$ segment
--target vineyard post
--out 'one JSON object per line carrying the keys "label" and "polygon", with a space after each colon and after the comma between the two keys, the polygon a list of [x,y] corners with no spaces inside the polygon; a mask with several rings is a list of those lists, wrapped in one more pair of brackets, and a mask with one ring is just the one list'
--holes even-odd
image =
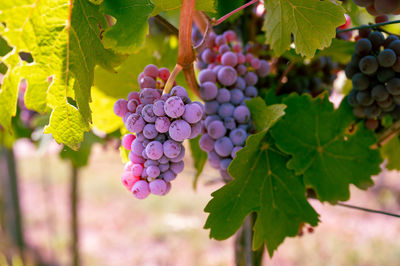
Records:
{"label": "vineyard post", "polygon": [[71,251],[72,265],[76,266],[80,265],[79,238],[79,182],[79,168],[75,166],[71,162],[70,171],[71,169],[70,190],[70,198],[71,202],[70,209],[70,214],[71,246]]}

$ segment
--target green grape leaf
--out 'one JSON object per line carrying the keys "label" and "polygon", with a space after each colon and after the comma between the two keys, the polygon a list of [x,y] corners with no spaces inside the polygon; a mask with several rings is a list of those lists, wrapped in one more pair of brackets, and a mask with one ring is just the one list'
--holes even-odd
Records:
{"label": "green grape leaf", "polygon": [[110,48],[121,53],[131,53],[141,47],[144,41],[149,29],[147,21],[154,7],[150,0],[104,0],[101,5],[101,9],[104,13],[112,16],[116,19],[116,23],[105,31],[103,35],[103,43],[106,48]]}
{"label": "green grape leaf", "polygon": [[198,137],[189,140],[189,144],[193,161],[195,170],[195,177],[193,182],[193,186],[195,190],[197,186],[198,179],[203,170],[205,164],[207,160],[207,153],[202,150],[199,145],[199,141],[201,137],[202,136],[198,136]]}
{"label": "green grape leaf", "polygon": [[79,145],[83,140],[83,136],[85,131],[89,131],[89,126],[80,114],[78,110],[73,106],[69,104],[65,104],[67,105],[58,106],[53,110],[50,117],[50,121],[49,125],[45,127],[44,132],[46,134],[52,134],[55,140],[59,143],[63,143],[67,145],[74,150],[79,150]]}
{"label": "green grape leaf", "polygon": [[[284,105],[267,106],[259,99],[253,99],[247,103],[252,113],[262,113],[261,117],[266,118],[272,122],[265,123],[265,127],[258,133],[250,136],[246,142],[246,146],[238,152],[236,157],[228,168],[229,172],[234,179],[223,187],[212,194],[213,198],[207,205],[205,211],[210,213],[204,228],[210,228],[210,237],[221,240],[230,237],[238,230],[246,216],[253,212],[257,212],[257,219],[253,229],[254,230],[253,249],[259,249],[265,241],[270,257],[287,236],[296,236],[302,223],[308,223],[314,226],[318,224],[318,215],[307,201],[305,194],[305,189],[300,177],[295,176],[294,172],[286,168],[288,157],[276,148],[271,137],[267,136],[268,130],[283,114]],[[262,125],[262,119],[256,123],[257,127]]]}
{"label": "green grape leaf", "polygon": [[330,56],[334,62],[338,62],[343,64],[347,64],[351,59],[352,56],[354,52],[355,42],[348,41],[336,39],[333,39],[332,42],[331,46],[321,51],[319,51],[318,56]]}
{"label": "green grape leaf", "polygon": [[77,168],[86,166],[88,163],[91,151],[93,144],[98,143],[102,143],[103,141],[102,139],[91,132],[87,133],[85,133],[84,139],[80,146],[79,150],[75,151],[66,146],[64,146],[62,151],[60,153],[60,157],[63,159],[69,159],[71,162],[73,166]]}
{"label": "green grape leaf", "polygon": [[[155,7],[153,12],[152,14],[153,16],[158,14],[164,11],[168,11],[180,8],[182,5],[182,0],[151,0]],[[213,12],[215,11],[214,6],[214,0],[203,0],[199,1],[196,1],[196,4],[195,9],[200,11],[209,12]]]}
{"label": "green grape leaf", "polygon": [[[61,141],[75,150],[82,139],[84,131],[89,129],[89,123],[91,119],[91,111],[89,105],[91,98],[90,91],[93,81],[95,65],[100,65],[110,70],[122,59],[110,50],[105,49],[101,41],[101,31],[107,27],[106,21],[103,14],[99,12],[99,7],[85,0],[68,1],[62,0],[42,1],[22,0],[17,2],[9,1],[0,6],[0,33],[8,43],[16,49],[16,53],[23,51],[31,53],[35,63],[22,65],[17,78],[26,78],[28,83],[25,99],[26,106],[30,109],[43,113],[53,109],[51,123],[57,121],[62,117],[66,119],[62,127],[50,124],[47,128],[47,132],[51,132],[57,141]],[[68,103],[68,97],[75,101],[78,109]],[[65,131],[57,130],[60,128],[69,128]],[[16,90],[16,88],[4,88],[7,89]],[[2,106],[0,106],[0,113],[2,113]],[[72,4],[72,8],[68,5]]]}
{"label": "green grape leaf", "polygon": [[350,126],[354,119],[351,107],[347,104],[347,100],[342,101],[340,108],[335,111],[326,94],[314,99],[308,95],[291,94],[282,102],[288,106],[285,117],[278,122],[271,131],[278,147],[284,152],[291,155],[292,159],[288,163],[288,168],[295,170],[296,174],[302,174],[306,186],[314,189],[320,201],[327,201],[331,203],[347,200],[350,196],[349,185],[353,184],[363,189],[373,184],[371,176],[379,173],[382,160],[378,150],[373,150],[369,147],[376,142],[376,138],[372,131],[366,129],[362,123],[355,125],[353,130],[349,130]]}
{"label": "green grape leaf", "polygon": [[283,54],[289,47],[292,42],[292,34],[294,41],[296,52],[304,56],[313,57],[317,49],[321,49],[330,46],[332,40],[335,36],[337,27],[345,23],[344,10],[341,6],[330,1],[308,0],[265,0],[265,7],[267,11],[263,27],[266,35],[266,41],[271,47],[277,55]]}
{"label": "green grape leaf", "polygon": [[386,168],[390,170],[400,170],[400,141],[399,137],[395,137],[384,145],[385,146],[382,146],[380,150],[381,150],[382,157],[386,159],[387,161]]}
{"label": "green grape leaf", "polygon": [[237,8],[245,4],[246,1],[244,0],[216,0],[216,6],[217,16],[219,17],[223,16]]}

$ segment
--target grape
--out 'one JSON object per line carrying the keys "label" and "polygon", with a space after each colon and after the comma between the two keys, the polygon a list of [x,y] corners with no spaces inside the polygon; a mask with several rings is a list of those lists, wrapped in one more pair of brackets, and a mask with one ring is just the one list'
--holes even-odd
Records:
{"label": "grape", "polygon": [[199,105],[195,103],[191,103],[193,104],[189,104],[185,105],[185,111],[183,115],[183,119],[187,121],[189,123],[194,124],[200,121],[203,115],[203,111],[200,105]]}
{"label": "grape", "polygon": [[222,137],[226,134],[226,129],[221,121],[216,120],[216,121],[211,122],[207,128],[207,131],[210,137],[211,137],[214,139],[218,139]]}
{"label": "grape", "polygon": [[208,155],[208,160],[213,168],[219,169],[220,167],[221,158],[219,156],[215,151],[211,151]]}
{"label": "grape", "polygon": [[163,149],[164,155],[168,158],[173,158],[177,157],[180,153],[182,149],[182,145],[172,140],[166,140],[163,145]]}
{"label": "grape", "polygon": [[243,75],[247,72],[247,67],[244,65],[238,65],[236,68],[237,74],[242,76]]}
{"label": "grape", "polygon": [[353,109],[353,114],[358,118],[365,118],[365,115],[364,108],[360,106]]}
{"label": "grape", "polygon": [[233,116],[237,122],[238,121],[240,123],[247,123],[250,119],[250,112],[248,108],[246,106],[242,105],[240,106],[239,106],[234,109]]}
{"label": "grape", "polygon": [[203,151],[210,152],[213,150],[215,141],[213,140],[215,139],[211,138],[208,134],[203,134],[200,139],[199,144],[200,147]]}
{"label": "grape", "polygon": [[270,66],[268,62],[265,60],[260,60],[260,66],[256,71],[257,75],[261,77],[265,77],[269,74],[270,70]]}
{"label": "grape", "polygon": [[148,177],[155,178],[159,176],[160,175],[160,171],[159,167],[158,167],[154,165],[151,165],[147,167],[146,172],[148,176]]}
{"label": "grape", "polygon": [[393,50],[396,54],[398,56],[400,56],[400,40],[396,40],[392,42],[391,42],[388,48]]}
{"label": "grape", "polygon": [[217,35],[219,36],[216,36],[215,40],[215,44],[218,46],[220,46],[227,43],[227,41],[225,37],[226,36]]}
{"label": "grape", "polygon": [[201,56],[202,60],[208,64],[214,62],[216,58],[216,54],[210,49],[208,48],[203,51]]}
{"label": "grape", "polygon": [[143,108],[141,113],[143,118],[146,122],[153,123],[155,122],[156,118],[156,117],[153,111],[153,105],[151,104],[146,104]]}
{"label": "grape", "polygon": [[364,38],[368,38],[368,37],[372,30],[370,29],[372,28],[363,28],[359,30],[359,33],[360,37]]}
{"label": "grape", "polygon": [[357,93],[357,91],[353,90],[349,93],[349,94],[347,99],[350,106],[355,107],[359,106],[359,104],[356,97]]}
{"label": "grape", "polygon": [[160,179],[158,179],[151,181],[149,184],[149,189],[151,193],[155,195],[159,195],[161,196],[166,194],[167,190],[167,184],[164,180]]}
{"label": "grape", "polygon": [[162,176],[163,176],[163,179],[167,182],[169,182],[175,179],[176,178],[176,174],[174,174],[171,170],[167,170],[169,171],[164,172]]}
{"label": "grape", "polygon": [[183,161],[182,161],[175,163],[171,163],[170,165],[170,169],[174,174],[178,174],[182,172],[184,168],[184,164]]}
{"label": "grape", "polygon": [[390,68],[380,68],[377,75],[377,78],[379,82],[384,83],[386,82],[394,77],[395,77],[395,72]]}
{"label": "grape", "polygon": [[140,180],[133,185],[132,190],[133,195],[139,199],[143,199],[147,197],[150,193],[150,190],[149,185],[146,181]]}
{"label": "grape", "polygon": [[159,167],[160,171],[163,173],[169,170],[169,163],[165,163],[167,164],[160,164]]}
{"label": "grape", "polygon": [[204,121],[204,124],[207,128],[211,122],[217,120],[222,121],[220,117],[217,115],[210,115],[209,117],[208,115]]}
{"label": "grape", "polygon": [[372,44],[370,40],[365,38],[358,40],[355,45],[355,52],[360,55],[364,55],[370,53],[370,52],[372,48]]}
{"label": "grape", "polygon": [[[373,56],[366,56],[362,58],[359,63],[359,68],[363,74],[368,74],[366,75],[375,73],[378,69],[378,63],[375,57]],[[378,59],[379,61],[379,57],[378,55]]]}
{"label": "grape", "polygon": [[397,58],[395,52],[391,49],[385,49],[379,53],[378,57],[378,61],[381,66],[386,67],[392,67],[394,64]]}
{"label": "grape", "polygon": [[218,93],[218,89],[216,85],[214,83],[210,82],[207,81],[207,82],[202,83],[199,90],[200,96],[203,100],[208,101],[212,100],[216,98]]}
{"label": "grape", "polygon": [[386,99],[381,101],[377,101],[378,106],[382,108],[389,108],[393,103],[393,101],[391,97],[389,97]]}
{"label": "grape", "polygon": [[245,90],[245,94],[247,97],[251,97],[252,98],[257,96],[258,94],[257,88],[256,88],[253,86],[248,86]]}
{"label": "grape", "polygon": [[[237,55],[233,52],[229,52],[231,51],[224,53],[221,58],[221,63],[224,65],[234,67],[237,65],[238,61]],[[228,48],[230,49],[229,46]]]}
{"label": "grape", "polygon": [[165,82],[167,81],[170,75],[170,71],[166,68],[160,68],[159,71],[159,77]]}
{"label": "grape", "polygon": [[190,134],[189,139],[191,139],[196,138],[200,133],[201,135],[202,129],[202,124],[200,120],[199,122],[193,125],[191,125],[191,136]]}
{"label": "grape", "polygon": [[233,147],[232,141],[227,137],[222,137],[216,141],[214,147],[217,154],[222,157],[225,157],[229,156],[232,151]]}
{"label": "grape", "polygon": [[246,74],[244,78],[246,82],[246,83],[248,86],[252,86],[256,84],[258,82],[258,78],[256,74],[253,72],[250,72],[246,73]]}
{"label": "grape", "polygon": [[143,74],[150,77],[154,78],[154,79],[158,77],[159,73],[159,69],[157,68],[158,67],[152,64],[147,65],[144,69]]}
{"label": "grape", "polygon": [[379,126],[379,121],[374,119],[368,119],[367,121],[366,119],[365,125],[367,129],[374,130],[378,128]]}
{"label": "grape", "polygon": [[362,7],[366,7],[370,5],[371,4],[373,4],[374,0],[353,0],[353,2],[357,5]]}
{"label": "grape", "polygon": [[369,37],[368,37],[372,44],[372,48],[375,50],[379,49],[379,47],[383,45],[385,39],[382,33],[378,31],[374,31],[370,33]]}
{"label": "grape", "polygon": [[352,81],[353,88],[357,90],[366,90],[368,87],[370,82],[368,76],[365,75],[361,73],[358,73],[353,76]]}
{"label": "grape", "polygon": [[152,103],[156,100],[160,98],[160,93],[157,89],[149,88],[146,88],[142,89],[139,95],[140,100],[141,104],[148,104]]}
{"label": "grape", "polygon": [[130,190],[133,186],[139,179],[139,178],[135,176],[131,173],[130,172],[126,172],[122,175],[121,180],[122,182],[126,188]]}
{"label": "grape", "polygon": [[181,116],[182,116],[185,111],[185,106],[181,98],[177,96],[172,96],[165,102],[164,106],[164,110],[167,115],[172,118],[177,118]]}
{"label": "grape", "polygon": [[147,124],[143,129],[143,136],[144,134],[145,138],[150,139],[154,139],[158,134],[158,133],[156,129],[154,124]]}
{"label": "grape", "polygon": [[371,118],[376,118],[380,115],[381,111],[381,110],[378,106],[374,105],[373,105],[366,107],[365,110],[364,110],[367,117],[368,118],[373,119]]}
{"label": "grape", "polygon": [[130,150],[131,150],[131,146],[133,141],[134,141],[136,137],[134,135],[130,134],[126,134],[123,138],[122,141],[122,145],[125,149]]}
{"label": "grape", "polygon": [[165,115],[164,104],[166,103],[162,100],[159,100],[155,101],[152,107],[153,107],[153,110],[152,110],[155,115],[161,117]]}
{"label": "grape", "polygon": [[244,95],[242,91],[238,89],[234,89],[230,91],[230,101],[235,105],[237,105],[241,103],[244,97]]}
{"label": "grape", "polygon": [[227,117],[232,116],[233,112],[235,108],[232,104],[228,103],[221,104],[218,110],[218,115],[223,118]]}
{"label": "grape", "polygon": [[397,36],[393,35],[389,35],[384,42],[384,46],[385,48],[389,48],[390,44],[395,41],[400,39]]}
{"label": "grape", "polygon": [[142,78],[141,78],[139,82],[139,86],[141,89],[148,88],[156,88],[156,82],[153,78],[146,76]]}
{"label": "grape", "polygon": [[230,51],[230,47],[228,45],[224,44],[220,46],[219,51],[220,54],[223,54],[229,51]]}
{"label": "grape", "polygon": [[364,106],[368,106],[372,104],[374,101],[374,99],[373,99],[368,91],[362,91],[358,92],[356,97],[358,102],[362,105]]}
{"label": "grape", "polygon": [[182,147],[181,151],[178,156],[174,158],[170,158],[169,160],[170,162],[174,162],[176,163],[182,161],[185,155],[185,149],[182,145]]}
{"label": "grape", "polygon": [[385,90],[385,86],[380,84],[374,87],[371,92],[371,96],[374,100],[378,101],[382,101],[386,100],[389,96],[389,95],[386,89]]}
{"label": "grape", "polygon": [[354,65],[349,64],[347,65],[346,66],[345,71],[346,77],[350,79],[358,72],[358,68],[353,66]]}
{"label": "grape", "polygon": [[392,68],[395,72],[400,73],[400,57],[398,56],[395,63],[392,67]]}
{"label": "grape", "polygon": [[386,88],[389,93],[393,95],[400,95],[400,78],[393,78],[387,82]]}
{"label": "grape", "polygon": [[163,148],[162,144],[158,141],[152,141],[145,147],[146,153],[149,159],[153,160],[157,160],[161,158],[163,154]]}
{"label": "grape", "polygon": [[230,101],[231,95],[230,91],[228,89],[224,88],[220,89],[218,91],[217,97],[217,101],[220,103],[225,103]]}
{"label": "grape", "polygon": [[176,141],[180,141],[180,142],[190,137],[191,133],[191,128],[189,124],[186,121],[182,120],[176,120],[172,122],[169,129],[169,134],[172,139]]}
{"label": "grape", "polygon": [[[229,66],[223,66],[218,72],[217,76],[220,83],[225,86],[230,86],[234,84],[236,82],[237,78],[237,73],[235,69],[233,67]],[[201,97],[204,99],[202,95]],[[215,94],[214,98],[216,96]],[[201,90],[200,93],[201,95]]]}
{"label": "grape", "polygon": [[244,145],[244,143],[247,137],[247,134],[245,130],[238,128],[236,128],[230,132],[229,137],[232,142],[235,146],[239,146]]}
{"label": "grape", "polygon": [[124,117],[127,112],[128,112],[128,108],[127,107],[128,103],[127,101],[123,99],[120,99],[116,101],[113,108],[114,112],[117,116]]}
{"label": "grape", "polygon": [[141,176],[141,175],[143,171],[143,166],[140,164],[133,164],[132,168],[132,172],[134,176]]}
{"label": "grape", "polygon": [[177,96],[181,98],[181,99],[185,99],[188,98],[188,94],[185,88],[181,86],[175,86],[171,89],[171,93],[169,93],[173,96]]}
{"label": "grape", "polygon": [[207,69],[203,69],[205,70],[201,70],[199,74],[199,80],[200,84],[204,83],[208,81],[209,82],[215,83],[217,80],[217,76],[214,71]]}
{"label": "grape", "polygon": [[166,117],[158,117],[155,122],[155,129],[160,133],[164,133],[168,132],[170,125],[170,120]]}
{"label": "grape", "polygon": [[211,115],[217,113],[219,105],[217,101],[212,101],[210,102],[206,102],[205,105],[205,112],[207,115]]}
{"label": "grape", "polygon": [[125,125],[128,130],[128,131],[138,133],[142,131],[145,125],[145,121],[143,119],[140,115],[135,113],[136,114],[131,114],[127,119]]}
{"label": "grape", "polygon": [[250,63],[251,66],[256,70],[260,68],[261,66],[261,61],[257,58],[253,58]]}

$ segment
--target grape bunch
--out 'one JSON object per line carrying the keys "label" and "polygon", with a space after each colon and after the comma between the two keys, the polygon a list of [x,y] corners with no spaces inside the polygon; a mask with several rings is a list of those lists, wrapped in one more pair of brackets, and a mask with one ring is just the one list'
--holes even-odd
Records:
{"label": "grape bunch", "polygon": [[254,131],[249,110],[245,103],[245,101],[258,95],[258,91],[255,86],[260,78],[266,77],[269,73],[270,69],[269,63],[265,60],[261,60],[249,52],[242,53],[242,45],[236,40],[236,34],[232,31],[227,31],[221,35],[216,35],[212,33],[209,37],[207,47],[198,57],[198,66],[202,69],[199,74],[200,91],[200,96],[205,103],[205,113],[206,117],[203,123],[203,134],[199,142],[200,148],[208,153],[208,160],[212,167],[219,169],[222,177],[228,182],[231,178],[226,170],[235,156],[237,151],[243,147],[248,136]]}
{"label": "grape bunch", "polygon": [[353,112],[356,117],[368,119],[366,125],[371,129],[376,129],[379,125],[379,120],[389,115],[394,120],[398,120],[400,116],[400,41],[397,36],[391,35],[385,37],[381,32],[368,29],[362,29],[359,33],[359,37],[355,47],[355,52],[345,70],[346,76],[351,79],[353,88],[348,96],[348,102],[354,108]]}
{"label": "grape bunch", "polygon": [[369,13],[374,16],[377,16],[385,14],[400,14],[400,1],[398,0],[353,0],[354,3],[359,6],[364,7],[365,7],[368,12]]}
{"label": "grape bunch", "polygon": [[[337,77],[337,72],[341,69],[339,63],[332,61],[332,58],[324,56],[320,56],[309,62],[301,61],[291,63],[290,60],[280,56],[276,65],[276,73],[268,78],[268,81],[266,87],[273,87],[275,83],[281,84],[278,93],[279,95],[284,94],[289,94],[296,91],[298,94],[307,93],[315,97],[325,91],[331,91],[335,80]],[[287,71],[288,67],[291,67],[290,71]],[[283,74],[287,72],[285,77]]]}
{"label": "grape bunch", "polygon": [[131,92],[126,99],[119,99],[114,106],[114,112],[123,119],[126,129],[134,134],[126,134],[122,140],[123,147],[129,151],[129,161],[125,167],[125,171],[122,177],[122,181],[126,188],[130,190],[137,199],[144,199],[151,193],[157,195],[166,195],[171,188],[170,182],[175,179],[178,174],[183,171],[184,165],[183,159],[185,154],[185,149],[182,143],[185,139],[196,138],[201,132],[201,122],[204,112],[202,103],[191,101],[185,88],[175,85],[170,92],[162,94],[163,88],[170,75],[169,69],[159,68],[151,64],[146,66],[144,70],[139,76],[138,80],[141,92]]}

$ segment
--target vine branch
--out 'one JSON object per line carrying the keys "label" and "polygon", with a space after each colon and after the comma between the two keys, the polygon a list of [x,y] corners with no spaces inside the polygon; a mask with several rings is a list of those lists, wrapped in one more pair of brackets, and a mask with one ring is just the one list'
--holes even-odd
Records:
{"label": "vine branch", "polygon": [[380,147],[384,145],[399,134],[400,132],[400,120],[396,122],[391,126],[384,131],[378,136],[378,140],[376,144],[372,145],[371,148],[375,149]]}
{"label": "vine branch", "polygon": [[400,23],[400,20],[393,20],[395,21],[391,21],[379,23],[374,24],[366,25],[359,26],[346,29],[338,30],[336,31],[337,35],[338,33],[342,33],[357,30],[371,28],[379,28],[379,27],[387,25]]}
{"label": "vine branch", "polygon": [[284,78],[285,78],[294,67],[296,63],[293,61],[292,61],[285,70],[282,75],[279,79],[279,81],[277,85],[277,89],[276,89],[275,93],[277,96],[280,91],[282,87]]}
{"label": "vine branch", "polygon": [[361,207],[353,205],[342,203],[338,202],[337,205],[340,206],[344,207],[358,210],[367,212],[381,214],[398,218],[400,218],[400,215],[383,211],[370,209],[369,208]]}
{"label": "vine branch", "polygon": [[227,19],[234,14],[247,7],[257,2],[259,2],[259,0],[253,0],[249,2],[228,13],[217,20],[213,19],[212,21],[214,26],[216,26],[218,25]]}
{"label": "vine branch", "polygon": [[168,32],[172,35],[178,36],[179,32],[177,28],[166,20],[166,19],[159,15],[155,15],[154,18],[157,24],[158,24],[162,27]]}

